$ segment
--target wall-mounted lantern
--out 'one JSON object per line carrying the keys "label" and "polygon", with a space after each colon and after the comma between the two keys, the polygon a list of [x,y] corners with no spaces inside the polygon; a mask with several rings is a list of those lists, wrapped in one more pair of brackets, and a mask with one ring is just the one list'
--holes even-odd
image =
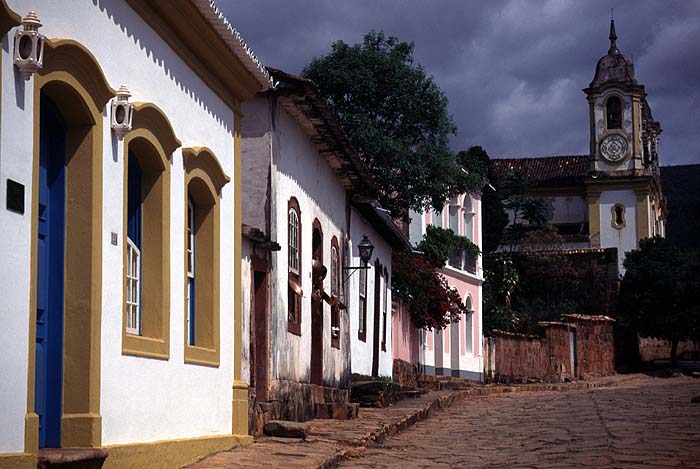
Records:
{"label": "wall-mounted lantern", "polygon": [[342,269],[345,271],[351,271],[347,276],[343,278],[343,286],[346,282],[352,275],[356,270],[365,269],[370,269],[369,263],[374,249],[374,246],[369,239],[367,235],[363,235],[363,239],[359,242],[357,246],[359,253],[360,260],[362,261],[362,265],[357,267],[343,267]]}
{"label": "wall-mounted lantern", "polygon": [[29,80],[34,72],[42,68],[44,48],[44,36],[37,31],[42,25],[38,19],[34,11],[30,11],[22,21],[22,28],[16,30],[14,44],[14,62],[24,80]]}
{"label": "wall-mounted lantern", "polygon": [[126,86],[122,85],[116,93],[116,97],[112,100],[111,107],[111,127],[117,136],[119,140],[122,140],[127,133],[132,130],[133,105],[129,100],[131,94]]}

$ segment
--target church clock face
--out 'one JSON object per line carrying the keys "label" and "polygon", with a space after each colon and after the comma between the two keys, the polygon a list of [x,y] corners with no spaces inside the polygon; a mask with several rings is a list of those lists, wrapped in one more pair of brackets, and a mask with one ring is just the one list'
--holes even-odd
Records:
{"label": "church clock face", "polygon": [[611,162],[618,162],[625,158],[628,150],[628,144],[626,139],[621,134],[610,134],[603,139],[600,144],[600,152],[604,158]]}

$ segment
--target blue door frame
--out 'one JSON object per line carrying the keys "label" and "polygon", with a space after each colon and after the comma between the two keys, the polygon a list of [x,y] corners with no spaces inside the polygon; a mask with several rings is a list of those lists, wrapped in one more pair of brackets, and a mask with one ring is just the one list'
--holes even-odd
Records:
{"label": "blue door frame", "polygon": [[42,93],[40,105],[40,148],[38,218],[37,232],[36,325],[35,404],[35,411],[39,416],[39,447],[60,447],[61,442],[63,338],[65,218],[65,187],[66,131],[65,122],[52,101]]}

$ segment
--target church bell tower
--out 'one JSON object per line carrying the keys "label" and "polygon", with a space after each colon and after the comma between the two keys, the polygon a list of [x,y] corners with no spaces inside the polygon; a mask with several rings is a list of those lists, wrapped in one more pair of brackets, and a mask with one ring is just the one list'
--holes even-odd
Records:
{"label": "church bell tower", "polygon": [[653,119],[644,86],[636,81],[633,63],[618,49],[614,18],[610,20],[610,46],[607,54],[600,58],[596,66],[595,75],[589,86],[585,90],[589,106],[590,150],[590,169],[586,187],[589,209],[589,234],[591,247],[617,247],[621,270],[624,253],[637,248],[640,239],[663,234],[664,211],[659,179],[658,158],[658,143],[661,126]]}

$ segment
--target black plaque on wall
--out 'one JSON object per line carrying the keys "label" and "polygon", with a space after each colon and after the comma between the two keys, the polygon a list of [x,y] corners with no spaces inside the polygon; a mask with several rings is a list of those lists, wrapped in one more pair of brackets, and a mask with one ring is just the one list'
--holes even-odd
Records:
{"label": "black plaque on wall", "polygon": [[8,210],[23,214],[25,209],[24,197],[25,189],[24,185],[10,179],[7,179],[7,190],[6,205]]}

